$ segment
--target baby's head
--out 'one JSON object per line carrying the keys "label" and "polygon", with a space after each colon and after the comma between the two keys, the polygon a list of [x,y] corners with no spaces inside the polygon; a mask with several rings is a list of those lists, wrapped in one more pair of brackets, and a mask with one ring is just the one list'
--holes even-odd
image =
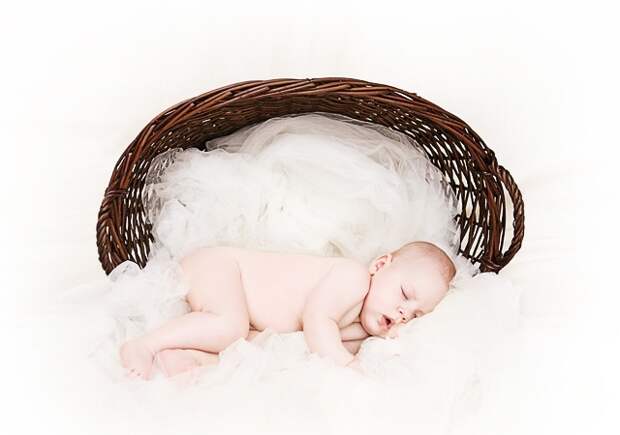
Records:
{"label": "baby's head", "polygon": [[394,252],[382,255],[371,262],[369,268],[371,279],[370,288],[365,298],[360,317],[361,325],[371,336],[393,337],[401,324],[432,311],[447,293],[450,283],[456,272],[455,265],[443,250],[430,242],[416,241],[404,245]]}

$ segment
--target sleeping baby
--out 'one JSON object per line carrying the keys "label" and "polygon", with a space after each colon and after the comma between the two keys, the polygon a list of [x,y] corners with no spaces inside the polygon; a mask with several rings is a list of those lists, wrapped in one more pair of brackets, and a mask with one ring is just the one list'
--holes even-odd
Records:
{"label": "sleeping baby", "polygon": [[165,376],[172,376],[199,366],[218,362],[217,354],[240,338],[250,339],[268,327],[277,333],[302,331],[310,351],[331,359],[338,365],[360,369],[356,355],[363,340],[369,336],[396,337],[400,326],[433,310],[445,296],[456,271],[455,265],[443,250],[430,242],[414,241],[374,259],[368,267],[349,258],[258,251],[232,247],[210,247],[197,249],[181,260],[180,267],[189,289],[186,299],[191,311],[136,339],[125,342],[120,349],[121,362],[131,378],[151,379],[155,360]]}

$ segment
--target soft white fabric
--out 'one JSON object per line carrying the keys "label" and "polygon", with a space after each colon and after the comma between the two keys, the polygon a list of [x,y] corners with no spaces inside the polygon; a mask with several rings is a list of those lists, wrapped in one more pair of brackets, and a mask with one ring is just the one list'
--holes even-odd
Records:
{"label": "soft white fabric", "polygon": [[[409,432],[471,434],[489,433],[501,429],[503,433],[519,433],[518,421],[510,429],[488,415],[510,417],[513,410],[494,405],[506,388],[504,372],[519,377],[524,352],[544,330],[559,325],[538,320],[543,313],[525,310],[520,302],[536,294],[513,284],[504,274],[480,274],[466,261],[454,255],[455,228],[451,226],[451,204],[433,170],[410,143],[400,141],[393,131],[389,140],[361,124],[344,123],[332,116],[309,115],[267,122],[215,141],[210,145],[230,147],[205,154],[195,150],[169,153],[154,164],[145,196],[157,241],[144,271],[128,261],[118,266],[107,279],[68,290],[45,318],[44,324],[53,325],[55,338],[44,351],[64,355],[54,361],[72,361],[70,367],[49,367],[66,391],[98,391],[98,408],[106,410],[102,425],[109,431],[135,424],[145,432],[214,433],[360,433],[401,430]],[[457,262],[459,273],[451,291],[434,312],[407,325],[397,340],[367,339],[359,353],[366,376],[335,366],[329,361],[307,353],[302,332],[280,335],[266,329],[257,342],[237,341],[222,353],[220,365],[168,380],[160,376],[149,382],[123,380],[117,349],[123,341],[188,310],[182,298],[186,290],[179,282],[176,260],[194,246],[223,243],[301,252],[350,256],[366,262],[383,251],[415,239],[430,239],[445,248]],[[511,264],[515,273],[530,274],[524,255]],[[526,388],[536,385],[525,378],[511,386]],[[538,273],[535,281],[541,286],[551,281]],[[525,391],[535,405],[536,392]]]}
{"label": "soft white fabric", "polygon": [[334,114],[309,114],[300,116],[275,118],[209,142],[209,153],[194,149],[169,151],[157,157],[151,164],[144,195],[157,242],[176,259],[194,247],[221,244],[350,257],[366,263],[379,253],[395,249],[408,241],[419,240],[433,241],[454,256],[458,238],[452,217],[457,213],[452,192],[445,187],[440,173],[407,136],[384,127]]}

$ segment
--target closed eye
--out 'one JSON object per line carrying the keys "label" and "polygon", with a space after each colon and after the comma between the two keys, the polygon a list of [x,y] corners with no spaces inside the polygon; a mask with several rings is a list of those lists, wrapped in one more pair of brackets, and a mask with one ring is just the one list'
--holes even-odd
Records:
{"label": "closed eye", "polygon": [[401,284],[401,291],[406,300],[408,300],[408,298],[405,293],[403,288]]}

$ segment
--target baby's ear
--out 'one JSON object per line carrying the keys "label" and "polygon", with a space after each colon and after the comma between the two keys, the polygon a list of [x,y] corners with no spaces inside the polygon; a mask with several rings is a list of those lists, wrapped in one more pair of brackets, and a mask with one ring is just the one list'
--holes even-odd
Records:
{"label": "baby's ear", "polygon": [[370,264],[368,268],[368,271],[370,275],[374,275],[378,269],[376,262],[376,260],[373,260]]}
{"label": "baby's ear", "polygon": [[369,268],[369,272],[372,276],[373,275],[382,267],[387,264],[391,263],[392,259],[392,255],[391,253],[387,253],[380,256],[376,258],[370,263]]}

